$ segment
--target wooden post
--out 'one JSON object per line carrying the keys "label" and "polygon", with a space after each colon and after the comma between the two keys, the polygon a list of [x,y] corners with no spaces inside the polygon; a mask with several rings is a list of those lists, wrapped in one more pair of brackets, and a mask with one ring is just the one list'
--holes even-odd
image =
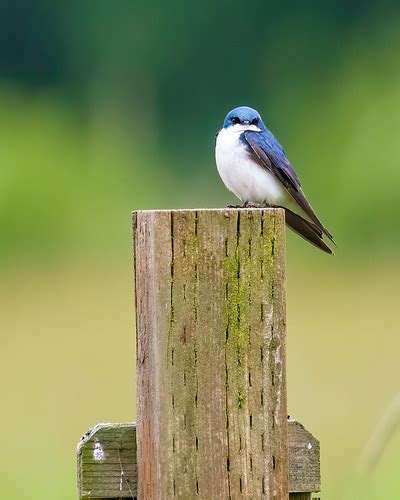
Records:
{"label": "wooden post", "polygon": [[284,214],[282,209],[217,209],[203,210],[141,211],[134,214],[136,311],[137,317],[137,416],[138,497],[142,499],[179,498],[288,498],[288,458],[285,361]]}

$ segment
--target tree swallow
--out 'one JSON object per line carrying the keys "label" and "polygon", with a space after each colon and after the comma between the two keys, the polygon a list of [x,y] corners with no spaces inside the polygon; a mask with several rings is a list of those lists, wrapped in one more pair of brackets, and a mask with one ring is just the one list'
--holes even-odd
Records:
{"label": "tree swallow", "polygon": [[247,206],[252,204],[284,208],[287,226],[311,243],[329,254],[334,253],[323,240],[324,235],[334,244],[333,237],[320,221],[303,193],[299,179],[293,167],[287,158],[282,147],[274,136],[266,127],[257,111],[245,106],[233,109],[226,115],[223,126],[216,136],[216,162],[218,171],[226,187],[232,192]]}

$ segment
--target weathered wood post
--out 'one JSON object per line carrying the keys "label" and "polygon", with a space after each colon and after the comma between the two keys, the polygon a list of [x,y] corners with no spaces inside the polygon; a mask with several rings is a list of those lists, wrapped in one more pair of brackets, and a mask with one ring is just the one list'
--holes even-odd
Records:
{"label": "weathered wood post", "polygon": [[320,491],[319,442],[298,421],[286,420],[284,259],[284,219],[281,210],[222,210],[136,212],[134,216],[136,297],[137,305],[137,339],[138,427],[134,423],[98,424],[81,438],[77,452],[78,497],[83,500],[196,498],[215,499],[253,498],[282,499],[288,497],[288,481],[290,500],[310,500],[312,492]]}
{"label": "weathered wood post", "polygon": [[288,499],[288,459],[285,358],[285,323],[284,254],[285,238],[284,215],[282,209],[214,209],[204,210],[138,211],[134,215],[135,266],[137,331],[137,449],[139,499],[187,498],[253,498]]}

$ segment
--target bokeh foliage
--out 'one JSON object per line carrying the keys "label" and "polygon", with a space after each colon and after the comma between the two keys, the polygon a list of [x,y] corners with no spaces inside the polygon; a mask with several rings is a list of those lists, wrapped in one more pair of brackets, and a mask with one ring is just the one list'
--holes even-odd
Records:
{"label": "bokeh foliage", "polygon": [[[356,2],[288,2],[285,7],[261,2],[248,7],[244,2],[190,3],[174,1],[149,5],[120,1],[111,6],[109,2],[83,3],[75,1],[61,6],[44,1],[3,4],[0,25],[1,40],[0,133],[1,148],[0,221],[4,236],[0,252],[4,257],[26,251],[20,240],[30,237],[29,253],[41,253],[45,250],[97,242],[100,215],[117,224],[130,207],[218,205],[231,200],[215,173],[213,154],[213,136],[228,108],[245,103],[257,107],[287,150],[314,205],[346,251],[396,250],[400,242],[394,223],[400,214],[396,191],[400,178],[400,154],[396,139],[400,129],[398,118],[400,109],[399,20],[397,9]],[[101,243],[119,248],[126,234],[117,231]]]}

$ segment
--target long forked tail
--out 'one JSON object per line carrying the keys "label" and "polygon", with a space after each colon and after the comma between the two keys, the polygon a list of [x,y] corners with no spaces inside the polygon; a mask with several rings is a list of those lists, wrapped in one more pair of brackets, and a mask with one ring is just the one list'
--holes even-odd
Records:
{"label": "long forked tail", "polygon": [[322,232],[317,226],[310,222],[304,219],[300,216],[288,209],[283,207],[285,210],[285,215],[286,223],[289,227],[291,229],[302,237],[309,242],[328,254],[333,254],[332,250],[325,243],[322,238]]}

